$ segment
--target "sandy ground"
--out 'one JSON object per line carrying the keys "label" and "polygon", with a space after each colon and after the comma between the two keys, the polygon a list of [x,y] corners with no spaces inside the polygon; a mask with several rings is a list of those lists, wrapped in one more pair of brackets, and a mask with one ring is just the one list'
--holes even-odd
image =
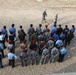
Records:
{"label": "sandy ground", "polygon": [[[0,29],[5,25],[7,26],[7,30],[9,29],[12,23],[14,23],[16,28],[17,28],[18,31],[20,25],[22,25],[23,26],[26,33],[27,33],[28,28],[31,23],[34,24],[35,29],[41,22],[42,18],[42,13],[46,8],[47,14],[48,16],[46,17],[47,21],[46,25],[47,24],[48,24],[50,28],[54,21],[55,15],[58,14],[58,24],[61,24],[64,28],[64,24],[65,25],[67,24],[69,28],[70,28],[72,24],[75,25],[76,23],[76,0],[43,0],[43,2],[38,2],[35,0],[0,0]],[[21,67],[20,64],[19,60],[20,59],[16,60],[16,67],[12,69],[12,68],[8,66],[8,62],[7,57],[3,59],[3,63],[5,67],[2,69],[0,69],[0,75],[46,75],[50,73],[55,73],[62,72],[60,73],[64,72],[60,70],[64,69],[69,66],[76,63],[76,56],[75,54],[76,50],[75,52],[76,46],[75,48],[76,39],[76,35],[75,37],[72,41],[70,45],[66,48],[70,51],[69,52],[66,56],[65,61],[63,63],[59,63],[57,62],[53,64],[47,63],[49,64],[43,65],[36,65],[32,66],[30,65],[26,67]],[[20,48],[18,47],[16,47],[16,54],[19,54],[20,52]],[[16,42],[16,46],[19,46],[18,43],[19,42]],[[45,23],[42,23],[44,29],[44,27]],[[5,56],[7,52],[6,51],[5,49]],[[66,71],[69,72],[70,72],[70,70]],[[74,69],[75,71],[76,69],[76,68]]]}

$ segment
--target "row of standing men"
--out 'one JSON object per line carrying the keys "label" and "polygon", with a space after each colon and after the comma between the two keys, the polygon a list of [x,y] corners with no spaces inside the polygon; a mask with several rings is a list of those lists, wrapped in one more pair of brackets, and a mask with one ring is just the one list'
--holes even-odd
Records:
{"label": "row of standing men", "polygon": [[[69,45],[71,40],[73,40],[71,39],[75,37],[74,36],[75,28],[73,24],[71,29],[68,28],[68,24],[67,26],[66,24],[64,30],[61,26],[60,24],[58,28],[55,22],[54,24],[51,28],[50,30],[48,27],[48,25],[45,25],[45,27],[42,32],[42,26],[43,25],[39,24],[39,27],[36,28],[36,30],[34,29],[33,24],[30,24],[30,28],[28,30],[29,39],[27,41],[26,38],[25,38],[27,34],[25,32],[22,27],[21,25],[20,28],[18,31],[18,37],[20,41],[21,45],[20,44],[22,51],[20,55],[21,63],[22,67],[24,64],[27,65],[27,61],[28,57],[29,56],[27,47],[28,47],[27,43],[25,43],[29,40],[30,42],[29,46],[30,52],[30,56],[32,65],[36,62],[37,65],[38,61],[38,55],[41,55],[40,63],[42,64],[47,62],[50,58],[50,62],[56,62],[54,61],[58,60],[58,62],[62,62],[66,53],[67,53],[66,45]],[[15,49],[16,33],[16,29],[13,27],[16,25],[12,24],[11,28],[9,29],[10,35],[8,36],[6,28],[6,26],[4,26],[2,30],[0,32],[0,53],[1,51],[0,55],[2,54],[1,58],[4,57],[4,48],[6,48],[5,43],[6,39],[8,41],[8,45],[7,47],[9,51],[8,53],[9,65],[12,65],[12,69],[15,65],[15,58],[17,58],[17,56],[15,54]],[[0,61],[0,66],[3,67],[2,62],[2,58]]]}

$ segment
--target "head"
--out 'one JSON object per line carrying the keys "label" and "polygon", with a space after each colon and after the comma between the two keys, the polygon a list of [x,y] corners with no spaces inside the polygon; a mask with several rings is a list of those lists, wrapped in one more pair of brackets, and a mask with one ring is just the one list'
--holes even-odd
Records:
{"label": "head", "polygon": [[43,24],[39,24],[39,27],[43,26],[41,25]]}
{"label": "head", "polygon": [[73,26],[72,24],[72,28],[75,28],[74,24]]}
{"label": "head", "polygon": [[69,26],[65,25],[65,29],[66,28]]}
{"label": "head", "polygon": [[20,25],[20,29],[22,29],[22,25]]}
{"label": "head", "polygon": [[56,25],[56,22],[54,22],[54,25]]}
{"label": "head", "polygon": [[16,26],[14,25],[16,24],[12,24],[12,27]]}
{"label": "head", "polygon": [[59,24],[59,27],[61,27],[61,24]]}
{"label": "head", "polygon": [[33,27],[33,24],[30,24],[30,27]]}
{"label": "head", "polygon": [[3,26],[4,29],[6,29],[6,26]]}

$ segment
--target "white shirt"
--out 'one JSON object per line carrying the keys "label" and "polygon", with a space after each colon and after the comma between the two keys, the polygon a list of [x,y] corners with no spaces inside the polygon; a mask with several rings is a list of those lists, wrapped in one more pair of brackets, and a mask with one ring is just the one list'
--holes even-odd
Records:
{"label": "white shirt", "polygon": [[9,54],[8,52],[8,59],[10,59],[10,60],[14,58],[16,58],[18,57],[14,54],[10,52]]}
{"label": "white shirt", "polygon": [[3,41],[5,37],[4,35],[0,35],[0,40]]}

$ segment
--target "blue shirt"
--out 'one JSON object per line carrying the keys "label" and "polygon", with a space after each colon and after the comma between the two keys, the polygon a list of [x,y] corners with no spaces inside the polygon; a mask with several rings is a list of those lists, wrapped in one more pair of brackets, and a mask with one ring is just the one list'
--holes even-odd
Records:
{"label": "blue shirt", "polygon": [[51,29],[51,33],[55,33],[57,31],[57,27],[53,26]]}
{"label": "blue shirt", "polygon": [[61,46],[63,46],[63,41],[61,40],[57,40],[56,43],[56,45],[60,47]]}
{"label": "blue shirt", "polygon": [[60,51],[60,54],[65,54],[69,51],[65,48],[62,48]]}
{"label": "blue shirt", "polygon": [[71,28],[71,32],[74,33],[75,32],[75,28]]}
{"label": "blue shirt", "polygon": [[1,31],[2,31],[2,34],[6,35],[7,34],[7,30],[3,28]]}
{"label": "blue shirt", "polygon": [[11,33],[16,34],[16,29],[13,27],[12,26],[9,30],[9,32],[13,32]]}
{"label": "blue shirt", "polygon": [[59,35],[55,33],[54,34],[53,36],[55,41],[57,41],[59,39]]}
{"label": "blue shirt", "polygon": [[63,41],[66,37],[66,35],[65,34],[61,34],[60,37]]}

